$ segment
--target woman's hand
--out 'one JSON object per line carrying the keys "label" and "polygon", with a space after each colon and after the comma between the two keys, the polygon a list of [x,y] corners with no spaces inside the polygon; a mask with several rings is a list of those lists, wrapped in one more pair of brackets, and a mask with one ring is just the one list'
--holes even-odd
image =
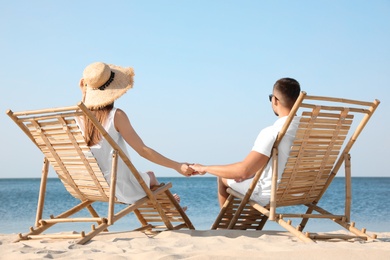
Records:
{"label": "woman's hand", "polygon": [[181,174],[187,177],[189,177],[193,175],[194,170],[190,167],[188,163],[181,163],[180,165],[180,169],[177,171]]}

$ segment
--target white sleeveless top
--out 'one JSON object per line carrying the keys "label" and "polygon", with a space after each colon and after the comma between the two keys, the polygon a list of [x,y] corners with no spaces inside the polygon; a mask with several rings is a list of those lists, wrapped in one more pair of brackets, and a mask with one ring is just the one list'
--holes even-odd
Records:
{"label": "white sleeveless top", "polygon": [[[129,204],[133,203],[146,195],[144,191],[136,179],[121,158],[118,158],[116,193],[116,198],[121,202]],[[109,185],[111,180],[112,154],[113,150],[109,143],[104,138],[97,144],[90,147],[90,149],[96,159],[99,166],[105,178]],[[114,119],[117,108],[113,108],[110,112],[103,127],[112,138],[119,145],[126,155],[130,158],[127,150],[126,143],[122,136],[115,128],[114,123]],[[147,186],[150,186],[150,179],[148,173],[139,173],[144,180]],[[84,134],[84,124],[82,118],[78,118],[77,122],[83,134]]]}

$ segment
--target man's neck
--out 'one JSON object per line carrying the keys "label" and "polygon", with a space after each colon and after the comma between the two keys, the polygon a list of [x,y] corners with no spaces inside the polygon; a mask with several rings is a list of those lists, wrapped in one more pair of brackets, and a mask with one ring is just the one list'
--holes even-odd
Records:
{"label": "man's neck", "polygon": [[283,111],[278,111],[280,112],[278,117],[281,118],[289,115],[289,114],[291,110],[287,110]]}

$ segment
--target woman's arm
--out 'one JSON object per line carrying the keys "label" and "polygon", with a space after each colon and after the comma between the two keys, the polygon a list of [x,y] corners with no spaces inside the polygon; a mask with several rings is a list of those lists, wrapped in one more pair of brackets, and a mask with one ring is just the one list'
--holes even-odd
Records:
{"label": "woman's arm", "polygon": [[175,170],[185,176],[190,176],[193,171],[186,163],[180,163],[172,160],[162,155],[153,149],[145,145],[144,143],[132,126],[125,112],[119,109],[117,109],[114,120],[115,127],[117,131],[121,134],[126,142],[141,156],[147,159],[152,162]]}

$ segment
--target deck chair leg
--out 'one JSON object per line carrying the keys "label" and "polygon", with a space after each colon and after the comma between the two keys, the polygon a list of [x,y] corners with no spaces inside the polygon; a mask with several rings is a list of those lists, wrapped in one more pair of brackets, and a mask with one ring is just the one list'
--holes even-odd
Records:
{"label": "deck chair leg", "polygon": [[101,232],[107,230],[108,224],[103,222],[97,228],[93,228],[91,232],[90,232],[82,238],[83,239],[78,240],[77,244],[81,244],[82,245],[86,243],[92,239],[95,236]]}
{"label": "deck chair leg", "polygon": [[115,200],[116,188],[117,177],[118,151],[116,150],[115,149],[112,153],[112,161],[111,176],[110,195],[108,207],[108,225],[112,225],[114,221],[113,219],[115,214],[114,211]]}
{"label": "deck chair leg", "polygon": [[[156,209],[162,220],[162,221],[168,230],[174,230],[174,228],[171,222],[167,216],[161,205],[158,203],[157,199],[153,199],[155,200],[151,200],[151,202],[153,205],[155,209]],[[154,196],[154,194],[151,194],[151,196]]]}
{"label": "deck chair leg", "polygon": [[376,239],[376,235],[374,234],[372,237],[367,234],[365,229],[361,230],[357,229],[354,222],[349,223],[345,221],[341,220],[335,220],[336,224],[337,223],[354,234],[361,238],[363,238],[367,240],[371,240]]}
{"label": "deck chair leg", "polygon": [[[137,206],[137,208],[134,209],[133,212],[136,216],[138,220],[141,224],[141,227],[138,228],[133,230],[134,231],[141,231],[150,230],[154,228],[154,225],[148,223],[141,212],[140,211]],[[141,204],[143,204],[148,201],[148,198],[144,197],[145,201],[140,203]]]}
{"label": "deck chair leg", "polygon": [[137,217],[143,227],[150,225],[148,223],[138,209],[136,209],[135,208],[134,213]]}
{"label": "deck chair leg", "polygon": [[257,230],[262,230],[264,227],[268,219],[269,218],[265,215],[264,214],[260,222],[258,228],[257,226]]}
{"label": "deck chair leg", "polygon": [[232,203],[233,203],[234,197],[233,195],[229,195],[222,208],[221,209],[219,214],[213,224],[211,228],[213,230],[217,229],[220,222],[225,215],[228,208],[230,208]]}
{"label": "deck chair leg", "polygon": [[163,210],[161,206],[162,205],[156,204],[155,203],[155,207],[159,212],[161,217],[168,230],[174,230],[174,228],[171,222],[168,218],[164,211]]}
{"label": "deck chair leg", "polygon": [[345,154],[344,157],[345,163],[344,161],[345,169],[345,198],[346,196],[345,203],[345,213],[346,219],[349,223],[350,219],[351,203],[352,199],[351,180],[351,158],[350,154]]}
{"label": "deck chair leg", "polygon": [[[87,208],[90,213],[92,217],[100,218],[100,217],[93,207],[91,206],[93,205],[89,205],[88,207],[87,205]],[[99,225],[103,223],[104,222],[99,221],[97,222]],[[108,232],[108,229],[105,229],[104,232]]]}
{"label": "deck chair leg", "polygon": [[181,216],[185,223],[187,227],[188,228],[193,230],[195,229],[192,223],[188,217],[185,213],[183,209],[180,205],[176,200],[172,194],[170,190],[166,190],[165,193],[170,200],[171,202],[175,207]]}
{"label": "deck chair leg", "polygon": [[[299,231],[303,231],[305,227],[309,220],[309,218],[302,218],[301,222],[298,226],[297,228]],[[306,212],[306,214],[312,214],[313,210],[314,210],[310,205],[306,205],[308,208]]]}
{"label": "deck chair leg", "polygon": [[301,240],[301,241],[310,243],[314,243],[314,241],[309,237],[304,234],[300,231],[295,228],[289,223],[278,217],[277,216],[275,222],[276,222],[281,226],[294,235]]}
{"label": "deck chair leg", "polygon": [[228,229],[233,229],[237,222],[239,218],[247,203],[248,199],[246,199],[247,197],[246,195],[242,201],[241,199],[241,202],[235,213],[228,226]]}
{"label": "deck chair leg", "polygon": [[18,234],[18,238],[13,242],[18,242],[22,240],[27,240],[31,239],[29,237],[34,235],[38,235],[49,228],[55,224],[53,223],[49,223],[51,224],[46,223],[46,224],[41,225],[38,227],[34,229],[33,227],[30,227],[30,232],[24,235],[21,233]]}
{"label": "deck chair leg", "polygon": [[44,205],[46,190],[47,179],[49,166],[49,162],[47,158],[45,157],[43,162],[42,173],[41,181],[40,186],[40,190],[39,194],[37,210],[36,217],[35,226],[38,227],[39,225],[39,220],[43,218],[42,217]]}
{"label": "deck chair leg", "polygon": [[[334,219],[333,221],[343,227],[347,230],[356,235],[360,238],[363,238],[367,240],[371,240],[376,239],[376,236],[375,233],[372,237],[367,234],[366,235],[365,229],[361,230],[360,230],[355,227],[355,223],[353,222],[350,223],[346,218],[344,218],[340,220],[338,219]],[[322,214],[327,215],[331,215],[331,213],[327,211],[320,207],[316,206],[314,210]]]}
{"label": "deck chair leg", "polygon": [[[28,240],[30,236],[34,235],[38,235],[52,226],[56,224],[56,222],[46,223],[45,220],[41,219],[40,218],[39,223],[39,224],[35,230],[32,226],[30,229],[30,232],[25,235],[19,233],[19,238],[13,242],[18,242],[22,240]],[[66,218],[78,212],[86,207],[92,203],[91,201],[83,201],[71,209],[64,212],[55,217],[51,219]]]}

